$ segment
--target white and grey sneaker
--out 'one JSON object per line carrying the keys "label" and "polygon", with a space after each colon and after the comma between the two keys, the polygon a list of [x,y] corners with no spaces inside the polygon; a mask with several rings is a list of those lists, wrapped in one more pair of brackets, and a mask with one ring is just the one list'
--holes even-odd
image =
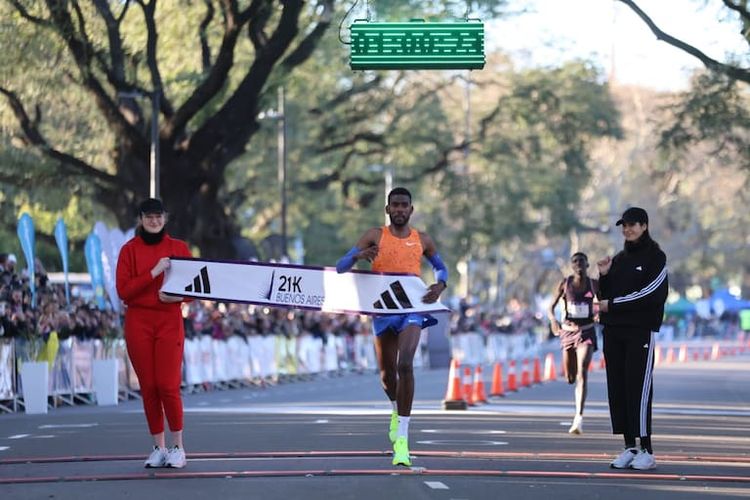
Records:
{"label": "white and grey sneaker", "polygon": [[650,470],[656,468],[656,464],[654,455],[645,450],[640,450],[630,464],[630,468],[638,470]]}
{"label": "white and grey sneaker", "polygon": [[166,463],[166,467],[175,468],[181,468],[185,467],[186,463],[186,458],[184,450],[178,446],[174,446],[168,450],[167,454]]}
{"label": "white and grey sneaker", "polygon": [[627,448],[620,453],[610,464],[610,467],[618,469],[623,469],[628,468],[638,454],[638,449],[634,447],[630,448]]}
{"label": "white and grey sneaker", "polygon": [[582,434],[582,415],[576,415],[568,432],[571,434],[575,434],[578,435]]}
{"label": "white and grey sneaker", "polygon": [[168,453],[166,448],[154,446],[151,453],[143,465],[147,468],[160,468],[166,466],[167,458]]}

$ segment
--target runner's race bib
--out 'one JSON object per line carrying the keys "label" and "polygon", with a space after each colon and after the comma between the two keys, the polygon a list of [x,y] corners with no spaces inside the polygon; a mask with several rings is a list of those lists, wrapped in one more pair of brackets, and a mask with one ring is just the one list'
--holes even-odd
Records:
{"label": "runner's race bib", "polygon": [[590,316],[590,303],[572,303],[568,305],[568,318],[580,319],[589,318]]}

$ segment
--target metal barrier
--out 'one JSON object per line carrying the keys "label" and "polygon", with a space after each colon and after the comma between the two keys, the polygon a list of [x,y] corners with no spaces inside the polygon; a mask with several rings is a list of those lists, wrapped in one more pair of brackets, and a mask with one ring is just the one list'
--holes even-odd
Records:
{"label": "metal barrier", "polygon": [[[376,366],[372,335],[328,335],[327,340],[307,334],[288,338],[280,335],[252,336],[248,337],[232,336],[225,340],[219,340],[206,336],[185,339],[182,384],[186,393],[214,389],[223,389],[276,382],[281,378],[303,377],[325,372],[341,372],[347,370],[374,370]],[[51,408],[65,405],[96,404],[93,363],[97,360],[105,358],[105,350],[101,340],[82,340],[71,337],[60,341],[55,358],[49,365],[48,403]],[[18,372],[21,363],[15,353],[24,351],[22,339],[0,339],[0,413],[23,410],[23,393]],[[138,381],[128,357],[124,339],[119,339],[107,350],[118,360],[117,379],[120,401],[140,397]],[[416,366],[422,366],[423,362],[418,351],[415,361]]]}

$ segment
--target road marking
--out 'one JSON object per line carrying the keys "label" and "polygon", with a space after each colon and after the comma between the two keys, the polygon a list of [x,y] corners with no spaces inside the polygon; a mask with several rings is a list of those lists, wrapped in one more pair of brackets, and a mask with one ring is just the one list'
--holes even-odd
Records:
{"label": "road marking", "polygon": [[446,490],[450,488],[449,487],[443,483],[439,481],[425,481],[424,483],[429,487],[432,489],[442,489]]}
{"label": "road marking", "polygon": [[459,439],[457,440],[431,440],[417,441],[418,444],[433,445],[460,445],[493,446],[501,446],[508,445],[508,442],[501,441],[481,440],[463,440]]}
{"label": "road marking", "polygon": [[29,434],[16,434],[18,435],[13,435],[7,438],[8,439],[19,439],[24,438],[29,436]]}
{"label": "road marking", "polygon": [[462,434],[506,434],[507,432],[503,430],[478,430],[456,429],[424,429],[420,431],[424,433],[437,434],[453,434],[457,433]]}
{"label": "road marking", "polygon": [[[262,477],[270,478],[287,477],[354,477],[366,474],[370,476],[390,476],[417,475],[410,469],[339,469],[321,468],[319,469],[242,470],[202,472],[190,471],[163,471],[117,474],[55,475],[36,477],[23,476],[13,477],[0,477],[0,484],[34,484],[68,482],[113,481],[188,478],[222,478],[235,477],[239,478]],[[655,472],[581,472],[559,471],[467,469],[429,469],[419,473],[440,477],[450,476],[472,478],[483,477],[576,479],[583,480],[598,479],[608,481],[626,481],[641,480],[674,482],[681,481],[728,483],[743,483],[750,484],[750,478],[745,475],[714,475],[670,474]]]}
{"label": "road marking", "polygon": [[7,446],[0,446],[0,451],[4,451],[10,448]]}
{"label": "road marking", "polygon": [[324,424],[329,423],[329,420],[325,419],[317,419],[319,420],[315,420],[314,423],[319,424]]}
{"label": "road marking", "polygon": [[47,424],[38,426],[38,429],[48,429],[69,428],[87,428],[94,427],[98,426],[98,423],[85,423],[81,424]]}

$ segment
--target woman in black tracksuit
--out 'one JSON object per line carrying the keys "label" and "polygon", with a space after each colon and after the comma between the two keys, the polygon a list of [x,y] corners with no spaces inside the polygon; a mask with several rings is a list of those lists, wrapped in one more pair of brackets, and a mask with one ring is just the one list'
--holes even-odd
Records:
{"label": "woman in black tracksuit", "polygon": [[[604,353],[606,364],[610,414],[614,434],[624,434],[625,450],[609,464],[615,468],[652,469],[656,467],[651,442],[652,382],[654,355],[654,336],[661,326],[668,289],[666,256],[648,232],[648,214],[643,208],[630,207],[616,224],[621,225],[624,238],[624,249],[612,258],[608,256],[597,263],[600,274],[600,321],[604,326]],[[636,448],[636,437],[640,437],[640,449]]]}

